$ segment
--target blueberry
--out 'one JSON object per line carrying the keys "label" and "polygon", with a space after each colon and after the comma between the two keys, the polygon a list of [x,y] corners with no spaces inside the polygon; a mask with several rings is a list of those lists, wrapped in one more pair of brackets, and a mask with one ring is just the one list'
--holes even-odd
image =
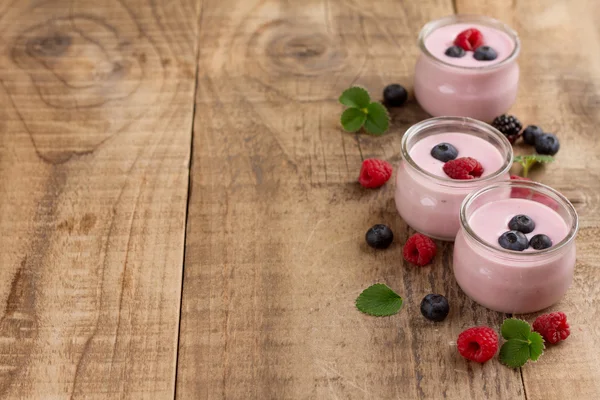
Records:
{"label": "blueberry", "polygon": [[391,107],[398,107],[402,105],[407,101],[408,95],[406,89],[402,86],[398,84],[391,84],[386,86],[383,93],[384,100],[385,104]]}
{"label": "blueberry", "polygon": [[537,234],[530,239],[529,245],[536,250],[541,250],[552,247],[553,244],[551,239],[546,235],[542,234]]}
{"label": "blueberry", "polygon": [[479,46],[475,51],[473,56],[476,60],[483,61],[491,61],[496,59],[497,57],[497,53],[494,49],[489,46]]}
{"label": "blueberry", "polygon": [[388,248],[391,244],[393,240],[393,233],[391,229],[387,226],[382,224],[377,224],[370,228],[367,232],[365,238],[368,245],[374,248],[379,249],[383,249]]}
{"label": "blueberry", "polygon": [[466,53],[464,49],[458,46],[454,45],[450,47],[445,51],[445,55],[455,58],[459,58],[464,57]]}
{"label": "blueberry", "polygon": [[507,231],[500,236],[498,240],[499,245],[504,248],[509,250],[522,251],[526,249],[529,245],[527,237],[522,232],[516,231]]}
{"label": "blueberry", "polygon": [[439,322],[445,319],[449,312],[449,304],[447,300],[444,296],[437,294],[429,294],[424,297],[421,303],[420,309],[423,316],[428,319],[434,321]]}
{"label": "blueberry", "polygon": [[456,159],[458,155],[458,150],[452,145],[448,143],[440,143],[433,147],[430,153],[432,157],[440,161],[445,162]]}
{"label": "blueberry", "polygon": [[536,138],[535,147],[537,153],[547,155],[555,155],[559,151],[560,145],[558,138],[553,134],[549,133],[545,133],[540,135]]}
{"label": "blueberry", "polygon": [[535,228],[535,222],[528,216],[521,214],[515,216],[510,220],[508,224],[508,228],[514,231],[518,231],[526,234],[532,232]]}
{"label": "blueberry", "polygon": [[543,132],[541,128],[537,126],[533,125],[529,125],[522,133],[523,139],[526,144],[534,146],[536,141],[537,137],[543,134]]}

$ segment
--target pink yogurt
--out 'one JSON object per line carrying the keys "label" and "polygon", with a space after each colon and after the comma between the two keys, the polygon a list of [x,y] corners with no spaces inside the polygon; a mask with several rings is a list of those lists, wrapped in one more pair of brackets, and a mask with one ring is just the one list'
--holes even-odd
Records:
{"label": "pink yogurt", "polygon": [[[415,230],[434,238],[450,241],[454,240],[460,227],[459,214],[461,203],[470,192],[487,184],[507,179],[513,156],[511,145],[501,133],[487,124],[464,117],[441,117],[425,120],[412,126],[404,135],[402,142],[402,158],[397,169],[395,199],[397,210],[405,222]],[[454,180],[447,176],[442,168],[444,163],[432,157],[430,153],[433,146],[444,142],[452,144],[459,152],[458,157],[473,157],[480,161],[485,170],[481,178],[470,180]]]}
{"label": "pink yogurt", "polygon": [[[450,115],[465,116],[488,122],[509,110],[516,98],[519,78],[519,68],[516,62],[520,47],[518,36],[512,29],[496,20],[480,16],[455,15],[431,22],[424,26],[419,37],[419,43],[421,54],[416,64],[414,88],[416,97],[423,109],[433,116],[446,116]],[[467,28],[475,28],[481,31],[484,37],[484,44],[495,49],[499,57],[491,61],[478,61],[473,56],[473,52],[469,51],[464,57],[455,58],[445,55],[446,49],[452,45],[456,35]]]}
{"label": "pink yogurt", "polygon": [[[561,299],[571,284],[576,260],[575,237],[578,225],[577,213],[566,198],[551,188],[534,182],[508,181],[488,186],[468,196],[461,209],[461,227],[455,240],[453,265],[455,277],[462,290],[475,301],[492,310],[507,313],[531,313],[548,307]],[[498,243],[498,237],[508,230],[508,221],[517,214],[526,214],[535,221],[536,229],[527,235],[528,239],[539,233],[547,234],[554,244],[551,248],[540,250],[530,248],[522,252],[503,249]],[[511,197],[515,195],[513,189],[530,190],[534,195],[527,199]]]}

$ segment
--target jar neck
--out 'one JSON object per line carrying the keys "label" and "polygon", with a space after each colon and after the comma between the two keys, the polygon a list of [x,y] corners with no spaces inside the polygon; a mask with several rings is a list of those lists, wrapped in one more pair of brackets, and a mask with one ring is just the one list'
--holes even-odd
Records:
{"label": "jar neck", "polygon": [[[560,256],[570,249],[573,243],[579,227],[577,214],[575,209],[568,199],[555,190],[538,182],[518,180],[508,180],[489,185],[469,194],[463,201],[460,212],[461,233],[465,236],[465,240],[473,248],[507,261],[526,263],[552,259]],[[542,204],[559,214],[568,228],[568,232],[562,240],[551,247],[531,252],[526,252],[509,250],[492,245],[481,238],[470,225],[470,219],[474,212],[484,205],[495,201],[513,198],[517,200],[526,199],[533,202],[536,196]],[[518,194],[515,198],[512,194],[515,190]]]}
{"label": "jar neck", "polygon": [[[516,32],[507,25],[493,18],[477,15],[458,14],[449,16],[427,23],[420,31],[417,43],[423,56],[438,65],[459,71],[478,72],[482,73],[501,70],[514,63],[520,52],[520,40]],[[513,49],[509,56],[503,60],[493,65],[471,66],[460,66],[449,63],[437,57],[430,52],[425,43],[426,38],[435,30],[441,27],[460,23],[469,23],[485,25],[503,32],[509,36],[513,43]]]}
{"label": "jar neck", "polygon": [[[512,165],[513,159],[512,146],[505,136],[488,124],[477,120],[465,117],[437,117],[422,121],[410,127],[405,133],[402,139],[401,150],[402,157],[406,163],[406,168],[413,173],[425,178],[430,182],[438,186],[457,191],[470,191],[497,180],[501,177],[507,175]],[[503,164],[498,170],[481,178],[470,180],[457,180],[432,174],[419,166],[410,155],[410,151],[413,145],[420,140],[419,136],[427,136],[449,132],[455,132],[478,137],[485,137],[492,140],[494,145],[501,154],[503,159]]]}

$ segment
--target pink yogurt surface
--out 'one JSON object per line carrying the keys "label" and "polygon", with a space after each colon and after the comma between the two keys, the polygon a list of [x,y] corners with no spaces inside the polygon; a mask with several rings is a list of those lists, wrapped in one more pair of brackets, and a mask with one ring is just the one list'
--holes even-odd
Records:
{"label": "pink yogurt surface", "polygon": [[[474,211],[469,220],[469,224],[475,233],[482,239],[494,247],[501,248],[498,242],[498,238],[505,232],[509,230],[508,224],[512,217],[519,214],[523,214],[529,216],[535,223],[535,230],[525,236],[529,239],[538,234],[544,234],[551,238],[553,244],[557,244],[565,238],[569,232],[569,228],[561,216],[555,211],[543,204],[531,200],[515,198],[508,199],[499,200],[483,205]],[[529,248],[524,252],[535,252],[535,249]]]}
{"label": "pink yogurt surface", "polygon": [[440,177],[449,178],[443,170],[444,162],[438,160],[431,156],[431,149],[438,144],[443,143],[448,143],[454,146],[458,151],[458,158],[463,157],[471,157],[477,159],[482,165],[484,169],[483,176],[492,174],[502,167],[504,161],[501,154],[492,144],[481,138],[472,135],[461,133],[443,133],[426,137],[415,143],[409,152],[411,157],[419,167],[430,173]]}
{"label": "pink yogurt surface", "polygon": [[[435,30],[426,37],[425,42],[425,46],[432,55],[445,62],[456,66],[465,67],[479,67],[497,64],[509,57],[513,51],[515,46],[513,40],[504,32],[484,25],[464,23],[443,26]],[[455,58],[444,55],[447,48],[452,46],[455,38],[461,32],[470,28],[478,29],[483,35],[484,39],[484,45],[490,46],[497,52],[498,56],[495,60],[489,61],[478,61],[473,57],[474,51],[467,51],[466,55],[460,58]]]}

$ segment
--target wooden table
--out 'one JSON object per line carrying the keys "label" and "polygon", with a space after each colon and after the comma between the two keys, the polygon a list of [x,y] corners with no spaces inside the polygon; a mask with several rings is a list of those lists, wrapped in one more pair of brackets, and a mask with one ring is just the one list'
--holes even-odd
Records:
{"label": "wooden table", "polygon": [[[573,399],[600,399],[600,142],[600,3],[596,0],[374,0],[204,0],[0,0],[0,227],[0,301],[5,304],[0,323],[0,398],[7,399]],[[418,269],[402,263],[401,245],[412,232],[395,213],[392,182],[378,191],[363,190],[356,182],[362,158],[377,157],[398,162],[401,135],[411,125],[427,117],[413,100],[392,114],[392,129],[380,138],[340,130],[338,95],[351,84],[361,84],[378,96],[385,85],[397,81],[410,89],[417,52],[416,37],[424,22],[457,12],[485,14],[502,19],[520,32],[522,80],[517,104],[511,109],[525,124],[537,123],[560,136],[563,145],[555,163],[535,172],[533,177],[562,191],[575,205],[581,220],[575,281],[567,296],[552,309],[566,312],[573,328],[571,338],[519,370],[509,370],[494,359],[481,367],[458,357],[454,341],[461,330],[482,323],[498,329],[505,316],[485,309],[462,295],[451,274],[452,245],[439,243],[441,251],[433,266]],[[393,318],[374,318],[359,313],[352,303],[361,290],[375,282],[385,282],[405,298],[405,308]],[[453,309],[445,323],[431,324],[418,313],[420,299],[429,292],[445,293]],[[371,252],[362,235],[374,223],[389,223],[397,237],[388,251]],[[536,315],[519,316],[531,322]]]}

